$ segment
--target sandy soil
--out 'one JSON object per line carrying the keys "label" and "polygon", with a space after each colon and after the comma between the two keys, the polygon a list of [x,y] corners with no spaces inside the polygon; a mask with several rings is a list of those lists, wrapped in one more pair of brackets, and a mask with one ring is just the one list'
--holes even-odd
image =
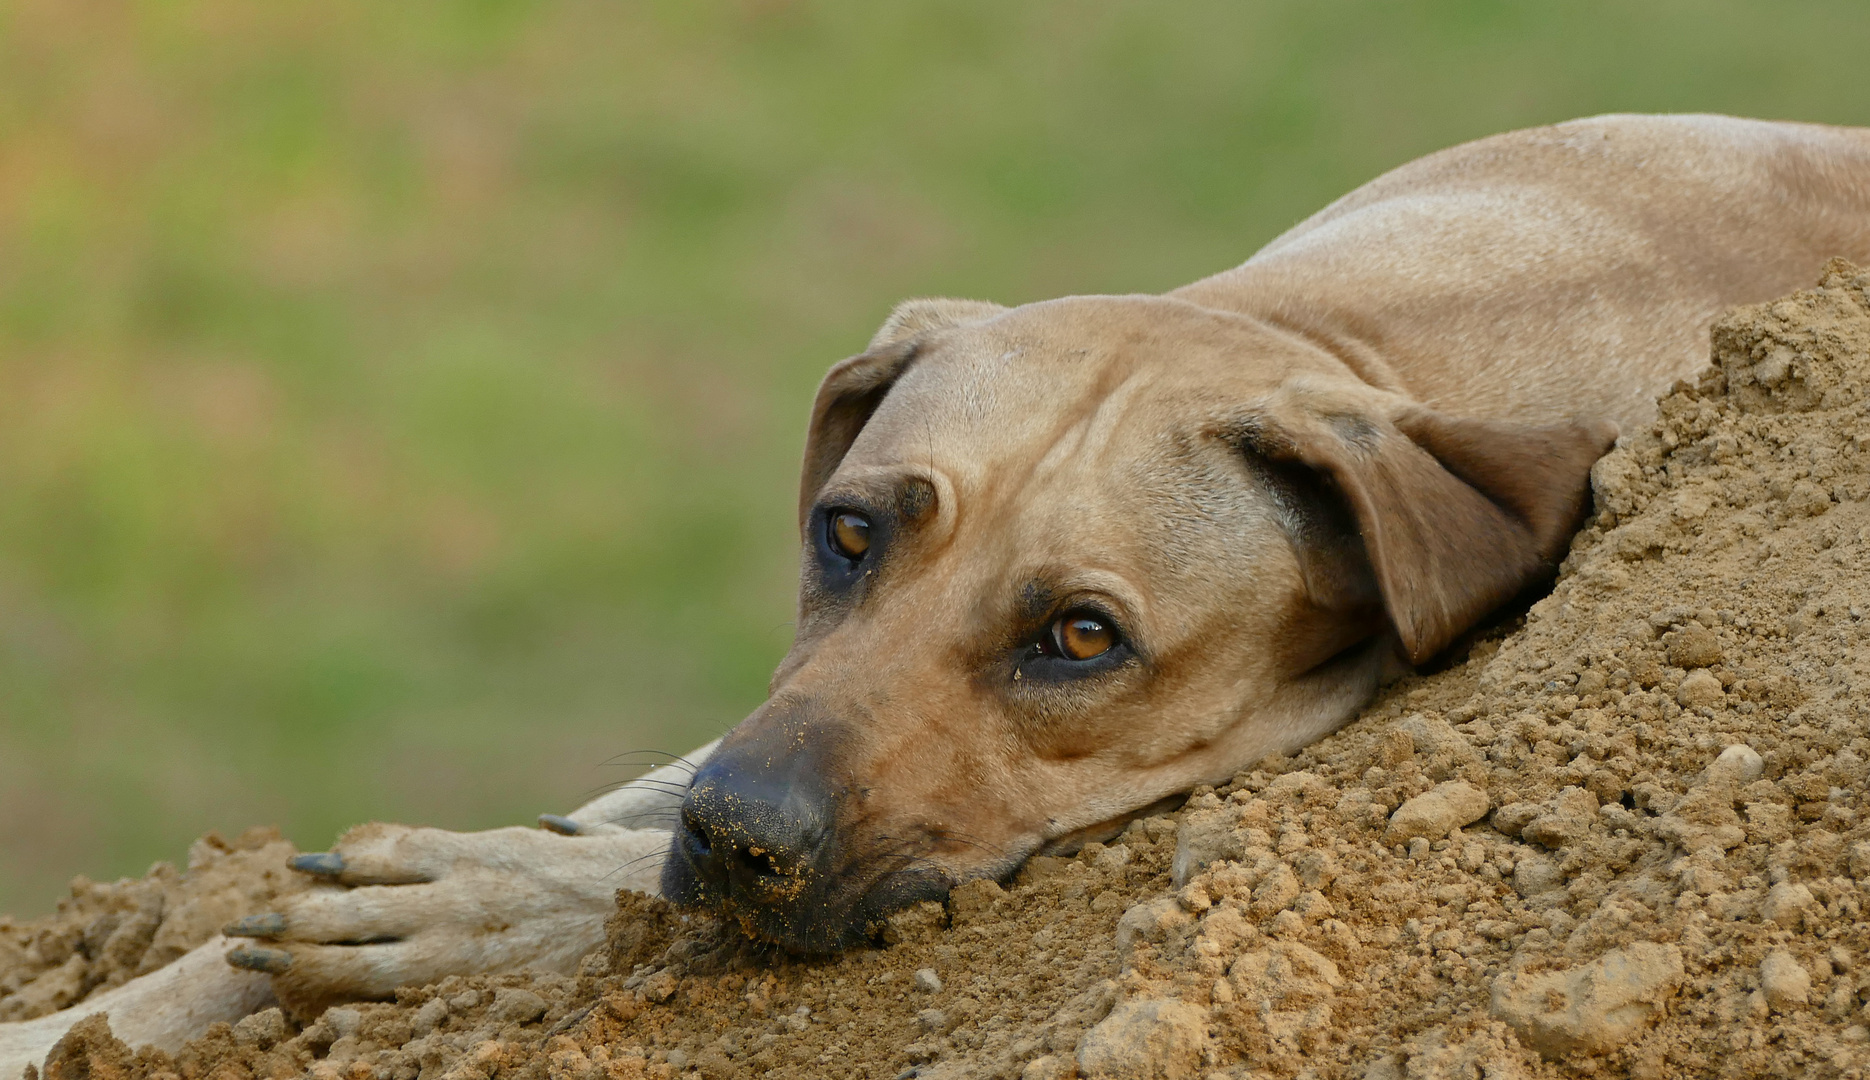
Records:
{"label": "sandy soil", "polygon": [[[1461,663],[1391,687],[1358,722],[1295,757],[1268,761],[1072,859],[1037,859],[1006,886],[981,881],[891,920],[886,946],[822,960],[788,959],[648,899],[624,897],[606,950],[576,978],[482,977],[403,991],[397,1002],[336,1008],[302,1027],[276,1011],[218,1030],[175,1056],[132,1053],[89,1022],[60,1048],[49,1073],[59,1077],[625,1080],[633,1077],[1862,1077],[1870,1065],[1870,276],[1838,263],[1815,291],[1735,312],[1715,328],[1713,368],[1662,401],[1662,416],[1594,472],[1598,514],[1578,538],[1555,589],[1518,623],[1483,637]],[[85,888],[45,926],[0,924],[0,1010],[64,999],[33,989],[80,958],[101,984],[134,968],[100,959],[138,915],[80,914],[88,889],[129,897],[147,883]],[[146,912],[127,899],[84,912]]]}
{"label": "sandy soil", "polygon": [[255,828],[230,841],[213,833],[190,846],[185,873],[168,863],[157,863],[146,877],[99,884],[80,876],[53,915],[23,923],[0,914],[0,1022],[26,1020],[50,1013],[161,967],[213,936],[232,918],[269,909],[275,898],[303,888],[303,878],[286,870],[285,861],[297,852],[274,828]]}

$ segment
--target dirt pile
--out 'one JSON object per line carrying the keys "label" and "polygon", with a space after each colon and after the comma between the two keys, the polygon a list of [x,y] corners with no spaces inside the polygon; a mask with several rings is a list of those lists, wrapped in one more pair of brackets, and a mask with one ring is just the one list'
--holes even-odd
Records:
{"label": "dirt pile", "polygon": [[398,1002],[332,1009],[302,1030],[274,1011],[219,1029],[175,1056],[129,1053],[92,1022],[55,1054],[52,1076],[312,1076],[348,1080],[626,1080],[638,1077],[1278,1077],[1863,1076],[1870,1063],[1870,806],[1864,794],[1870,723],[1870,275],[1833,263],[1817,290],[1733,313],[1715,328],[1713,369],[1666,396],[1654,428],[1632,436],[1594,471],[1598,515],[1578,538],[1554,592],[1455,667],[1393,686],[1358,722],[1291,759],[1271,760],[1072,859],[1036,859],[1007,887],[980,881],[891,920],[888,947],[810,961],[769,954],[712,921],[690,921],[642,897],[623,900],[609,946],[575,978],[481,977],[403,991]]}
{"label": "dirt pile", "polygon": [[184,873],[168,863],[158,863],[145,878],[98,884],[80,876],[54,914],[22,924],[0,914],[0,1022],[26,1020],[50,1013],[166,965],[214,935],[230,919],[264,910],[278,897],[302,888],[303,880],[285,870],[285,861],[297,852],[274,828],[255,828],[230,841],[214,833],[192,844]]}

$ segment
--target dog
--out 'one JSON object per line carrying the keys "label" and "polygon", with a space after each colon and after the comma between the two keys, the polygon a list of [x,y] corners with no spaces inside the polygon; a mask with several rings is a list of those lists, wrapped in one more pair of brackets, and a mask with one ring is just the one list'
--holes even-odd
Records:
{"label": "dog", "polygon": [[[1796,289],[1830,256],[1870,258],[1870,130],[1704,116],[1607,116],[1495,136],[1408,163],[1327,206],[1236,268],[1162,295],[1072,297],[1009,308],[980,301],[912,300],[897,307],[863,353],[833,367],[817,393],[805,446],[798,517],[803,549],[797,637],[760,708],[716,743],[542,829],[464,834],[377,824],[294,864],[327,884],[242,923],[171,968],[40,1022],[32,1053],[86,1012],[109,1007],[119,1028],[170,1046],[211,1019],[232,1019],[268,990],[292,1004],[375,996],[451,973],[535,967],[566,971],[596,942],[618,885],[729,913],[758,936],[816,953],[864,943],[887,912],[1116,831],[1127,819],[1271,754],[1292,752],[1346,723],[1388,677],[1431,658],[1515,595],[1551,577],[1588,505],[1588,471],[1620,431],[1648,421],[1658,392],[1706,364],[1709,325],[1722,309]],[[138,982],[167,979],[168,1000],[216,1003],[181,1020],[141,1022]]]}

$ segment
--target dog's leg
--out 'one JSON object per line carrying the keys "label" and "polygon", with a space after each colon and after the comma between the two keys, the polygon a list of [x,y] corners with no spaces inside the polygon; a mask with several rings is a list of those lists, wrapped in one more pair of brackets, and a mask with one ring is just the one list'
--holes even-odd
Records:
{"label": "dog's leg", "polygon": [[[229,933],[252,939],[228,953],[230,964],[275,976],[278,997],[297,1012],[310,1012],[337,1000],[388,996],[397,986],[430,983],[448,975],[531,968],[569,974],[600,941],[618,889],[657,893],[672,815],[685,796],[692,763],[663,767],[561,818],[547,817],[543,829],[511,828],[468,833],[382,824],[364,825],[347,833],[332,851],[297,856],[292,866],[330,883],[284,900],[279,910],[246,918],[229,927]],[[683,761],[697,764],[713,748],[711,743]]]}
{"label": "dog's leg", "polygon": [[279,911],[248,917],[228,929],[240,939],[217,937],[164,968],[59,1012],[30,1021],[0,1024],[0,1080],[15,1080],[28,1064],[39,1064],[72,1024],[97,1012],[109,1012],[113,1033],[134,1047],[149,1044],[173,1050],[217,1021],[233,1022],[280,999],[305,1014],[339,1000],[388,996],[397,986],[432,982],[446,976],[533,968],[571,974],[582,957],[599,943],[619,888],[656,894],[672,816],[686,794],[689,775],[715,746],[711,744],[587,804],[565,817],[547,815],[540,829],[512,828],[470,833],[377,824],[353,829],[333,851],[298,856],[293,867],[328,880],[328,885],[286,900]]}
{"label": "dog's leg", "polygon": [[234,1022],[275,1002],[269,979],[227,966],[223,958],[234,942],[218,936],[165,967],[61,1011],[28,1021],[0,1024],[0,1080],[17,1080],[28,1064],[41,1065],[53,1046],[75,1022],[100,1012],[108,1013],[114,1035],[133,1046],[152,1045],[172,1052],[216,1021]]}

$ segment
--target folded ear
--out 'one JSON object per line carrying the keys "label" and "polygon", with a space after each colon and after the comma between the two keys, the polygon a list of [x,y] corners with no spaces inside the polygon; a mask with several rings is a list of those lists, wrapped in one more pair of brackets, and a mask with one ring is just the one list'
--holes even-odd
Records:
{"label": "folded ear", "polygon": [[1004,306],[985,301],[945,298],[918,298],[904,301],[896,306],[872,338],[869,348],[875,350],[928,332],[986,320],[1008,310]]}
{"label": "folded ear", "polygon": [[[1287,386],[1247,415],[1236,432],[1242,449],[1283,467],[1300,466],[1317,474],[1340,498],[1359,535],[1385,610],[1411,662],[1425,661],[1495,608],[1555,568],[1587,506],[1589,468],[1616,439],[1613,424],[1581,422],[1540,425],[1452,417],[1377,391]],[[1341,587],[1347,576],[1343,571],[1318,576],[1307,569],[1308,588],[1315,576]]]}
{"label": "folded ear", "polygon": [[872,339],[868,351],[834,365],[820,384],[814,403],[806,443],[801,480],[799,514],[802,528],[818,492],[823,488],[889,390],[914,361],[920,339],[931,332],[988,319],[1008,309],[985,301],[926,298],[903,301],[894,309]]}

